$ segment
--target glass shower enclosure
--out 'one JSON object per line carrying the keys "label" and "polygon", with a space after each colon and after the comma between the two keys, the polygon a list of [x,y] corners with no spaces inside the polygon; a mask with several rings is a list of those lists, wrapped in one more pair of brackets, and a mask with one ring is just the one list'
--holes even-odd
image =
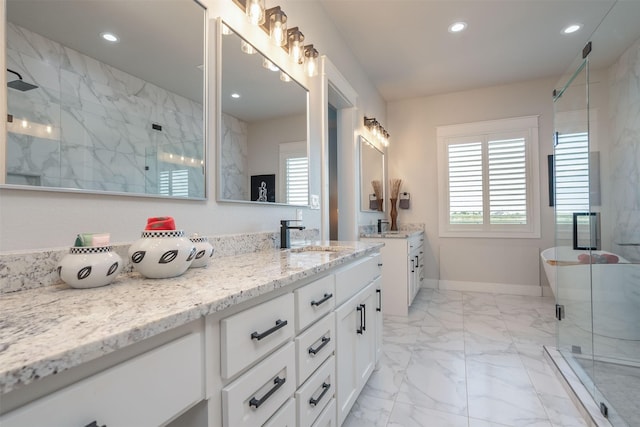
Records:
{"label": "glass shower enclosure", "polygon": [[640,2],[617,0],[591,37],[589,42],[554,90],[554,153],[548,165],[552,168],[555,212],[555,235],[554,278],[558,315],[557,348],[588,391],[595,404],[614,426],[640,425],[640,239],[640,24]]}

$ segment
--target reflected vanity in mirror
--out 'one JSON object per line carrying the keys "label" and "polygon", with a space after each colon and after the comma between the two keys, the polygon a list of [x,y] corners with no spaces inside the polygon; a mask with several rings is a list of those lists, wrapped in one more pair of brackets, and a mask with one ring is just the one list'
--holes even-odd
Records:
{"label": "reflected vanity in mirror", "polygon": [[205,195],[204,80],[205,74],[205,9],[194,0],[132,1],[6,0],[7,100],[6,176],[1,183],[22,186],[131,194],[203,199]]}
{"label": "reflected vanity in mirror", "polygon": [[307,90],[280,70],[270,61],[225,24],[219,20],[219,35],[221,39],[220,68],[220,111],[218,131],[218,200],[295,205],[308,205],[308,120],[307,113],[308,101]]}
{"label": "reflected vanity in mirror", "polygon": [[359,144],[360,150],[360,177],[361,211],[383,211],[384,207],[385,174],[384,173],[384,153],[364,137],[360,136]]}

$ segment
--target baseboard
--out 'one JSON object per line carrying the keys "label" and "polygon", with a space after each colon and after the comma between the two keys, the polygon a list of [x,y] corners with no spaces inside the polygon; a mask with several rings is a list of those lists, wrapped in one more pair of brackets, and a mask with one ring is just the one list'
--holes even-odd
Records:
{"label": "baseboard", "polygon": [[422,288],[431,289],[438,289],[438,284],[439,280],[437,279],[424,279],[423,281]]}
{"label": "baseboard", "polygon": [[551,287],[549,286],[542,286],[542,296],[549,297],[555,297],[554,293]]}
{"label": "baseboard", "polygon": [[507,294],[529,296],[543,296],[543,289],[539,286],[512,284],[506,284],[482,282],[454,281],[450,280],[439,280],[438,285],[438,289],[443,290],[451,290],[467,292],[479,292],[499,294]]}

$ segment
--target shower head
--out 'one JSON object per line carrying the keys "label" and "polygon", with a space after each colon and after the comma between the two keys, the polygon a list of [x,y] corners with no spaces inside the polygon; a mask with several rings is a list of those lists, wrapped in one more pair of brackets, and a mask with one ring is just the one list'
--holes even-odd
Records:
{"label": "shower head", "polygon": [[24,82],[21,75],[18,73],[10,69],[7,69],[7,71],[18,76],[18,80],[9,81],[7,84],[8,87],[18,90],[22,91],[26,91],[38,88],[38,86],[30,83]]}

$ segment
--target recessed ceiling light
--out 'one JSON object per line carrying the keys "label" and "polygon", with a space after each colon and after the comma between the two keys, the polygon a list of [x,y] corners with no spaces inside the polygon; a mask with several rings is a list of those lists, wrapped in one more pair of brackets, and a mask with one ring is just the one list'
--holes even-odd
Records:
{"label": "recessed ceiling light", "polygon": [[236,93],[232,93],[231,96],[232,98],[237,99],[241,97],[240,94]]}
{"label": "recessed ceiling light", "polygon": [[577,31],[581,28],[581,25],[579,24],[571,24],[562,30],[562,33],[565,34],[569,34],[573,33]]}
{"label": "recessed ceiling light", "polygon": [[101,33],[101,37],[105,40],[114,43],[119,41],[119,39],[115,34],[107,32],[103,32],[105,33]]}
{"label": "recessed ceiling light", "polygon": [[466,29],[467,25],[466,22],[458,21],[459,22],[455,22],[449,26],[448,31],[451,33],[457,33],[462,31]]}

